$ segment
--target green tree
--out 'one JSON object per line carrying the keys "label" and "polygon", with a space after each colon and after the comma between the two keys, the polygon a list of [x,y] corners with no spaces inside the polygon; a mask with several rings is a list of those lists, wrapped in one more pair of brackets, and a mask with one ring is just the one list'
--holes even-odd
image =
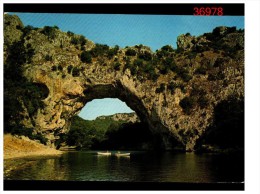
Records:
{"label": "green tree", "polygon": [[114,58],[112,57],[114,56],[118,53],[119,47],[117,44],[115,47],[108,50],[107,53],[107,57],[110,59]]}
{"label": "green tree", "polygon": [[76,67],[74,67],[72,71],[72,76],[75,77],[79,77],[80,75],[80,69]]}
{"label": "green tree", "polygon": [[108,45],[100,44],[96,44],[95,47],[90,50],[91,55],[94,57],[103,56],[109,51],[109,47]]}
{"label": "green tree", "polygon": [[49,40],[54,39],[56,35],[56,32],[57,28],[49,26],[45,26],[42,30],[41,33],[47,36]]}
{"label": "green tree", "polygon": [[74,36],[74,33],[70,31],[67,31],[67,35],[71,37],[72,36]]}
{"label": "green tree", "polygon": [[85,63],[91,63],[92,61],[92,57],[89,51],[83,51],[81,54],[81,61]]}
{"label": "green tree", "polygon": [[61,71],[63,70],[63,67],[60,65],[58,65],[58,70]]}
{"label": "green tree", "polygon": [[116,71],[120,70],[120,68],[121,64],[119,62],[115,62],[113,65],[114,70],[118,70]]}
{"label": "green tree", "polygon": [[162,93],[165,89],[165,84],[163,83],[161,83],[159,88],[156,88],[155,92],[158,93]]}
{"label": "green tree", "polygon": [[51,71],[57,71],[57,66],[55,65],[53,65],[51,69],[53,70]]}
{"label": "green tree", "polygon": [[79,42],[81,46],[84,46],[86,43],[87,42],[84,36],[82,34],[79,38]]}
{"label": "green tree", "polygon": [[71,66],[70,64],[67,68],[68,73],[70,74],[73,68],[72,64]]}
{"label": "green tree", "polygon": [[170,52],[174,52],[174,49],[171,47],[173,46],[167,45],[164,46],[160,49],[163,51]]}
{"label": "green tree", "polygon": [[52,61],[52,56],[48,54],[45,56],[45,60],[48,61]]}
{"label": "green tree", "polygon": [[77,37],[73,36],[71,39],[71,43],[75,45],[79,44],[79,39]]}
{"label": "green tree", "polygon": [[136,56],[136,51],[134,49],[128,48],[130,49],[127,49],[125,53],[127,57],[128,56]]}
{"label": "green tree", "polygon": [[140,52],[138,56],[141,60],[142,59],[146,61],[150,61],[152,58],[152,54],[150,52],[146,51],[145,51],[141,53]]}

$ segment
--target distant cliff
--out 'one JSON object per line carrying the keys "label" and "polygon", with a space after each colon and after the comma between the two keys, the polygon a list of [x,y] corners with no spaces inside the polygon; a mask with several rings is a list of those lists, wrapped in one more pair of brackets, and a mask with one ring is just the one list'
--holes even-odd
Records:
{"label": "distant cliff", "polygon": [[[4,97],[5,131],[19,134],[31,131],[32,138],[40,139],[49,145],[54,145],[59,139],[61,134],[67,133],[70,128],[71,118],[78,113],[87,102],[97,98],[118,98],[125,102],[138,116],[142,122],[147,124],[151,132],[162,140],[166,149],[172,147],[176,141],[188,151],[193,151],[205,135],[212,131],[216,131],[220,126],[217,122],[222,122],[221,115],[227,115],[228,121],[223,124],[225,129],[233,122],[243,114],[243,106],[236,106],[244,102],[244,30],[238,30],[234,27],[217,27],[210,33],[206,33],[197,37],[192,36],[188,33],[181,35],[177,38],[177,49],[167,45],[153,53],[149,47],[141,45],[123,48],[115,47],[94,43],[81,35],[77,35],[72,32],[62,32],[57,26],[40,28],[35,28],[31,26],[24,26],[18,17],[5,14],[4,19]],[[229,131],[225,130],[222,135],[214,137],[219,139]],[[243,133],[243,126],[238,125],[235,127],[242,128]],[[236,109],[232,109],[234,101]],[[229,112],[222,107],[228,107]]]}
{"label": "distant cliff", "polygon": [[95,119],[97,120],[101,120],[108,119],[108,118],[113,120],[116,121],[130,122],[134,123],[136,122],[140,122],[140,121],[137,115],[135,114],[137,113],[119,113],[109,116],[100,116]]}

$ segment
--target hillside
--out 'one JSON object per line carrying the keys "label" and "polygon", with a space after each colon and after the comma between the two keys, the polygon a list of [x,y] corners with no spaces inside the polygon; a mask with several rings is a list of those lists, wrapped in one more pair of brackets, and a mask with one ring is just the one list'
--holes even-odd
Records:
{"label": "hillside", "polygon": [[[122,149],[123,146],[125,150],[126,149],[142,149],[141,145],[148,141],[146,137],[149,137],[150,132],[147,126],[140,123],[140,121],[135,113],[118,113],[113,115],[107,116],[102,116],[98,117],[94,120],[85,120],[77,116],[73,116],[71,123],[70,130],[67,134],[62,136],[62,137],[58,143],[63,147],[67,145],[71,146],[75,146],[79,149]],[[138,138],[132,139],[131,136],[135,135],[138,130]],[[132,141],[132,144],[126,143],[128,139]],[[124,141],[120,143],[115,143],[118,141]],[[113,145],[117,144],[113,148],[112,144]]]}

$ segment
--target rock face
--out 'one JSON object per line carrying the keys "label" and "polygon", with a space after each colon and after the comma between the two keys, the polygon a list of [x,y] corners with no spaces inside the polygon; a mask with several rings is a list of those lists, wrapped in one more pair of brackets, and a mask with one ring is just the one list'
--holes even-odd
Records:
{"label": "rock face", "polygon": [[[43,134],[51,146],[59,137],[59,133],[66,133],[70,127],[70,118],[77,113],[91,100],[103,98],[118,98],[126,103],[137,114],[141,121],[147,123],[151,131],[162,138],[166,147],[170,144],[169,137],[173,138],[182,144],[186,150],[193,151],[197,141],[214,120],[214,107],[222,101],[227,99],[231,96],[242,100],[244,96],[244,58],[243,41],[244,33],[236,31],[219,35],[218,40],[214,40],[207,35],[203,35],[199,37],[193,37],[189,35],[181,35],[178,39],[178,47],[184,50],[178,53],[174,51],[157,59],[162,61],[155,68],[155,72],[159,77],[154,81],[138,73],[142,70],[137,68],[137,73],[127,66],[129,62],[134,64],[140,57],[146,65],[159,54],[151,52],[148,48],[141,45],[130,48],[137,54],[131,54],[129,48],[119,49],[114,56],[102,53],[97,55],[93,51],[94,43],[77,35],[63,32],[56,28],[47,29],[32,29],[21,36],[23,30],[15,27],[11,28],[17,24],[22,27],[18,17],[5,15],[4,39],[6,45],[22,38],[25,48],[31,47],[34,51],[31,60],[23,64],[23,74],[31,83],[37,83],[47,86],[49,92],[47,97],[43,100],[44,107],[38,109],[36,113],[29,118],[36,132]],[[167,73],[160,70],[161,64],[166,64],[169,58],[174,61],[175,66]],[[83,58],[83,52],[92,56],[91,60]],[[220,45],[228,45],[235,43],[225,50],[224,47],[216,48]],[[195,50],[204,44],[205,50]],[[234,51],[231,49],[239,45]],[[4,51],[8,56],[8,49]],[[10,30],[14,36],[10,36]]]}
{"label": "rock face", "polygon": [[137,115],[136,113],[119,113],[109,116],[100,116],[95,119],[99,120],[106,119],[106,118],[110,118],[115,121],[123,121],[129,123],[127,122],[137,123],[135,122],[140,122],[140,120]]}

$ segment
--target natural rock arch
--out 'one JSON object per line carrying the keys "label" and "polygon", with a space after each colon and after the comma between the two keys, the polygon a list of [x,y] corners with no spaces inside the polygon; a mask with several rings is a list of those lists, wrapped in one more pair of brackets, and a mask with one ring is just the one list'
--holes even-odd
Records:
{"label": "natural rock arch", "polygon": [[[151,100],[150,91],[157,89],[148,87],[145,90],[141,83],[137,80],[134,81],[130,73],[128,70],[121,75],[115,74],[114,79],[109,79],[105,82],[95,81],[90,78],[85,80],[80,77],[66,80],[54,79],[49,79],[47,74],[42,77],[42,71],[34,70],[30,69],[35,73],[26,72],[30,75],[34,75],[33,80],[39,83],[46,84],[50,91],[49,95],[44,101],[46,106],[45,109],[40,110],[35,118],[36,126],[40,132],[44,134],[52,143],[58,135],[57,130],[61,133],[68,132],[70,125],[70,118],[78,113],[85,105],[85,104],[94,99],[111,98],[117,98],[125,102],[130,108],[136,112],[142,122],[147,123],[153,134],[155,134],[161,137],[163,141],[165,149],[173,148],[169,139],[176,139],[172,143],[176,144],[176,140],[180,142],[184,146],[177,134],[175,135],[169,131],[168,127],[164,125],[167,121],[162,121],[157,112],[158,108],[154,105],[150,104]],[[156,103],[162,103],[163,96],[159,97],[156,97]]]}
{"label": "natural rock arch", "polygon": [[[55,28],[51,28],[52,36],[48,36],[43,29],[31,29],[23,34],[23,26],[17,17],[5,15],[6,22],[5,27],[5,48],[4,56],[5,64],[8,59],[8,47],[20,39],[25,48],[33,50],[33,55],[22,67],[24,77],[31,82],[47,85],[49,92],[48,97],[43,100],[44,108],[38,110],[36,114],[24,120],[27,126],[31,127],[48,138],[50,144],[54,143],[60,133],[64,133],[69,130],[71,117],[78,113],[85,104],[93,99],[109,97],[119,98],[137,113],[141,120],[147,123],[152,132],[161,136],[167,148],[172,143],[167,140],[172,138],[177,141],[187,150],[194,150],[197,141],[214,120],[214,107],[220,102],[232,96],[240,100],[244,95],[244,77],[243,32],[234,31],[224,27],[215,30],[215,35],[221,30],[220,40],[231,47],[236,49],[236,55],[224,56],[225,51],[217,52],[203,45],[210,43],[214,44],[213,40],[208,40],[207,36],[193,37],[189,35],[183,35],[178,38],[179,45],[178,52],[168,46],[154,54],[148,47],[142,45],[131,47],[136,54],[127,54],[127,48],[117,50],[115,55],[103,54],[92,56],[92,60],[86,59],[82,60],[81,53],[90,51],[96,47],[94,43],[84,38],[84,42],[72,42],[73,39],[83,40],[81,36],[62,32]],[[135,73],[127,66],[128,62],[132,63],[139,58],[144,61],[143,65],[149,65],[154,56],[158,60],[153,73],[157,73],[158,77],[155,81],[142,74]],[[185,97],[190,110],[186,112],[180,103]],[[166,60],[174,61],[170,70],[160,69],[167,67],[160,65],[170,63]],[[144,71],[140,65],[136,71]],[[15,39],[9,34],[17,34]],[[197,49],[195,57],[192,51]],[[191,99],[197,103],[192,104]],[[162,54],[162,58],[157,57]]]}

